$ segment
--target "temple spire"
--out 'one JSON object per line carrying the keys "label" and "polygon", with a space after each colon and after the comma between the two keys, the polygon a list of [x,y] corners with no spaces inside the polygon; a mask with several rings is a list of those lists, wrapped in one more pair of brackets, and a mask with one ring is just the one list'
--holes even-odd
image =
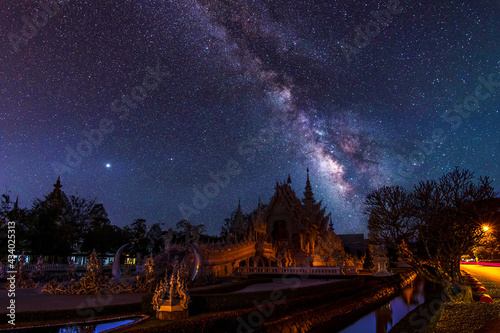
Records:
{"label": "temple spire", "polygon": [[59,175],[56,183],[56,184],[53,185],[56,190],[59,191],[62,186],[60,182],[60,177]]}
{"label": "temple spire", "polygon": [[238,207],[236,212],[235,219],[237,223],[243,222],[243,215],[241,207],[241,202],[239,199],[238,203]]}
{"label": "temple spire", "polygon": [[262,215],[262,210],[260,197],[259,196],[258,202],[257,217],[261,217]]}
{"label": "temple spire", "polygon": [[312,188],[309,177],[309,170],[307,167],[307,179],[304,194],[305,199],[302,201],[306,204],[310,203],[314,203],[314,196],[312,190]]}
{"label": "temple spire", "polygon": [[56,182],[57,183],[53,185],[54,187],[54,189],[51,196],[51,204],[55,206],[61,206],[62,204],[62,192],[61,190],[62,186],[60,180],[60,176],[59,176]]}
{"label": "temple spire", "polygon": [[239,236],[243,235],[246,230],[245,222],[244,221],[244,217],[241,208],[241,200],[239,200],[238,204],[238,208],[234,217],[234,220],[232,220],[232,226],[231,228],[234,235],[239,237]]}
{"label": "temple spire", "polygon": [[288,174],[287,184],[291,184],[292,182],[290,174]]}

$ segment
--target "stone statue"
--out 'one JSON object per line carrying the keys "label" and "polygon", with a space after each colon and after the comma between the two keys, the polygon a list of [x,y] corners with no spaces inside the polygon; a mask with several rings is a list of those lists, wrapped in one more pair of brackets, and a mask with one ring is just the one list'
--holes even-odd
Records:
{"label": "stone statue", "polygon": [[142,270],[144,274],[147,283],[148,282],[153,283],[155,279],[154,266],[155,265],[154,262],[153,256],[151,253],[150,256],[146,261]]}
{"label": "stone statue", "polygon": [[282,267],[283,266],[282,259],[283,261],[283,257],[281,252],[282,251],[278,252],[276,259],[277,261],[278,267]]}

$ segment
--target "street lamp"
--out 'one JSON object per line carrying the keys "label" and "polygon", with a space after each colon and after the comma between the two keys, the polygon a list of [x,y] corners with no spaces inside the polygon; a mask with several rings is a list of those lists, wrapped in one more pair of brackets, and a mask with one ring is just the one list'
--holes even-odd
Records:
{"label": "street lamp", "polygon": [[483,227],[483,231],[487,232],[489,229],[489,227],[485,225]]}

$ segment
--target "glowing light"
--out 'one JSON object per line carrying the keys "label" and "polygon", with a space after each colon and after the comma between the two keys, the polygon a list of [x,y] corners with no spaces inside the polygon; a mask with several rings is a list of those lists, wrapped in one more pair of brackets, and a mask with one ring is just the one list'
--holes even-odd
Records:
{"label": "glowing light", "polygon": [[111,169],[111,164],[110,163],[106,163],[105,166],[105,167],[109,169],[110,167]]}
{"label": "glowing light", "polygon": [[483,225],[483,231],[487,232],[487,230],[488,232],[490,228],[489,227],[485,225],[484,227]]}

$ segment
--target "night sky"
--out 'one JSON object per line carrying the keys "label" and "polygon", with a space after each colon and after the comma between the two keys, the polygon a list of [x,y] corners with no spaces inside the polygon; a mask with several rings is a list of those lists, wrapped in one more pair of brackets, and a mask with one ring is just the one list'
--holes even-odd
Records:
{"label": "night sky", "polygon": [[223,221],[240,203],[246,214],[256,208],[259,197],[267,204],[277,181],[284,181],[290,172],[293,187],[302,198],[308,166],[316,199],[321,199],[332,214],[337,233],[366,232],[366,218],[361,214],[366,194],[383,185],[399,184],[409,188],[416,181],[436,178],[458,166],[495,179],[492,185],[499,190],[500,124],[500,1],[343,1],[287,0],[273,1],[213,0],[145,1],[127,0],[89,1],[67,0],[42,6],[47,2],[3,0],[0,5],[0,190],[19,197],[21,206],[31,206],[32,199],[49,193],[59,174],[65,194],[94,198],[104,204],[112,223],[123,226],[143,217],[151,224],[160,221],[168,227],[187,217],[193,224],[205,223],[210,234],[219,233]]}

